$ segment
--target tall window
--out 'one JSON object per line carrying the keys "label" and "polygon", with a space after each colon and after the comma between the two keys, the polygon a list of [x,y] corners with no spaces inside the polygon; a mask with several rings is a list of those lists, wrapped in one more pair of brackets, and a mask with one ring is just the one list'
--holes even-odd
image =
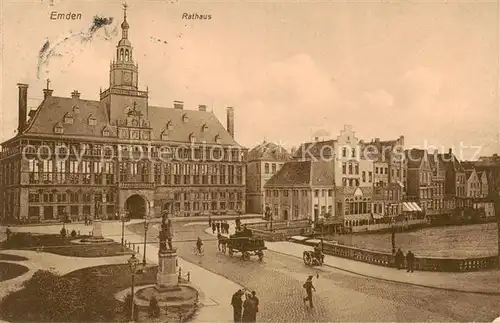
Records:
{"label": "tall window", "polygon": [[347,168],[346,163],[342,163],[342,174],[347,174]]}
{"label": "tall window", "polygon": [[276,173],[276,164],[273,163],[272,166],[272,172],[273,174]]}
{"label": "tall window", "polygon": [[362,182],[366,182],[366,172],[364,171],[362,171]]}
{"label": "tall window", "polygon": [[265,173],[268,174],[269,172],[269,165],[267,162],[265,165]]}
{"label": "tall window", "polygon": [[350,162],[348,168],[349,166],[349,174],[353,174],[353,167],[351,163]]}
{"label": "tall window", "polygon": [[355,164],[355,174],[358,175],[359,175],[359,164]]}

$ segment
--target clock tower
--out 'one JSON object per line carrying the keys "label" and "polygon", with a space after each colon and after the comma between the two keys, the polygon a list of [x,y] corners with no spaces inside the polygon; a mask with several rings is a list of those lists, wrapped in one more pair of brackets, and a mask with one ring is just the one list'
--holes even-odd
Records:
{"label": "clock tower", "polygon": [[117,46],[116,53],[116,57],[114,61],[111,65],[110,74],[110,87],[129,89],[133,89],[137,90],[138,86],[138,67],[133,60],[133,49],[131,43],[128,38],[128,34],[129,26],[126,13],[127,5],[124,3],[124,19],[121,25],[122,33],[122,37]]}
{"label": "clock tower", "polygon": [[100,100],[106,103],[110,124],[118,124],[126,121],[129,116],[128,114],[133,107],[134,111],[142,116],[139,127],[148,120],[148,91],[139,91],[138,84],[138,65],[134,62],[133,49],[132,45],[129,39],[129,24],[127,20],[127,4],[123,4],[124,16],[121,26],[122,31],[122,35],[116,47],[116,52],[115,57],[110,65],[109,84],[109,88],[100,94]]}

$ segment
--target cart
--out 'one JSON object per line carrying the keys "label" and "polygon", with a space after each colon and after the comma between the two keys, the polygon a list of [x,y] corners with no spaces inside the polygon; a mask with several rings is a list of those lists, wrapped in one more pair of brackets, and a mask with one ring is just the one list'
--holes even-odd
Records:
{"label": "cart", "polygon": [[265,243],[263,238],[251,237],[245,237],[239,236],[235,234],[230,236],[227,243],[227,248],[230,256],[231,256],[238,252],[242,252],[242,260],[249,260],[252,253],[257,256],[258,256],[259,260],[262,260],[264,256],[263,250],[266,250]]}

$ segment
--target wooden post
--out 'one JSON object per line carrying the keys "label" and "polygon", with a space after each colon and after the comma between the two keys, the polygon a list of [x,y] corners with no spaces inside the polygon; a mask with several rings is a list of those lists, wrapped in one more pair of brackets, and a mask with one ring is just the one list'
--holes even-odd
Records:
{"label": "wooden post", "polygon": [[495,210],[494,210],[497,222],[497,266],[500,270],[500,194],[499,196],[495,196],[494,201],[495,201],[494,206]]}

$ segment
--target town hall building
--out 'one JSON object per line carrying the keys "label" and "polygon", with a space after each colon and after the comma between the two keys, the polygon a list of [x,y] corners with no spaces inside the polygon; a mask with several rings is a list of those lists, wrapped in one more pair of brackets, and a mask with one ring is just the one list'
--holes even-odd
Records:
{"label": "town hall building", "polygon": [[131,218],[158,217],[166,210],[176,216],[193,216],[205,214],[233,214],[245,212],[245,149],[234,140],[234,108],[227,107],[227,128],[223,126],[216,116],[202,104],[195,110],[184,109],[183,101],[174,101],[173,107],[159,107],[148,105],[149,92],[140,89],[138,67],[129,38],[129,26],[125,7],[121,39],[118,43],[109,74],[109,88],[101,92],[98,101],[82,99],[76,90],[68,97],[54,96],[47,83],[42,103],[35,109],[28,112],[27,103],[28,84],[18,84],[19,96],[19,122],[16,136],[3,143],[0,158],[0,218],[14,222],[42,222],[91,219],[97,215],[102,218],[115,218],[128,214]]}

